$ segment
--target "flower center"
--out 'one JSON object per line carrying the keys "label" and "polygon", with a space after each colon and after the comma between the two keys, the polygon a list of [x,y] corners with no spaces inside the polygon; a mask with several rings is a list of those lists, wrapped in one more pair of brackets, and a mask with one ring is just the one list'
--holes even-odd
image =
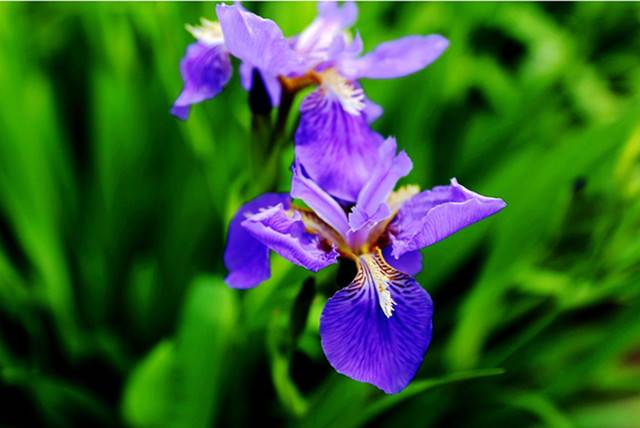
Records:
{"label": "flower center", "polygon": [[199,26],[186,25],[186,29],[200,42],[210,46],[225,43],[221,26],[218,22],[210,21],[204,18],[201,18]]}
{"label": "flower center", "polygon": [[357,115],[363,110],[365,106],[364,102],[365,98],[363,90],[354,86],[343,77],[335,69],[329,69],[321,73],[320,72],[321,87],[327,95],[333,97],[339,101],[346,112],[353,115]]}

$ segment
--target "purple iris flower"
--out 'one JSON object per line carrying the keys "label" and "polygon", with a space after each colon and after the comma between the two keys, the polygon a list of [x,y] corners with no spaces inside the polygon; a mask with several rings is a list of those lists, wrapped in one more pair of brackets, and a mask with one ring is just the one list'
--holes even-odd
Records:
{"label": "purple iris flower", "polygon": [[[321,344],[328,361],[340,373],[359,381],[371,383],[387,393],[396,393],[406,387],[418,369],[431,340],[433,306],[429,295],[413,278],[422,268],[420,249],[433,244],[459,230],[501,210],[506,205],[501,199],[482,196],[467,189],[453,179],[449,185],[422,192],[414,185],[393,190],[398,180],[408,174],[412,168],[412,162],[404,151],[396,154],[396,141],[391,138],[381,143],[378,152],[379,162],[371,165],[371,174],[358,193],[355,203],[348,206],[333,197],[308,175],[304,167],[295,163],[290,194],[265,194],[242,206],[231,222],[224,258],[229,272],[226,282],[233,288],[251,288],[270,277],[269,254],[271,249],[291,262],[315,272],[344,258],[356,262],[357,274],[350,284],[336,293],[326,303],[320,321]],[[301,200],[307,207],[302,207],[293,203],[292,198]]]}
{"label": "purple iris flower", "polygon": [[187,30],[198,40],[188,46],[180,65],[181,73],[184,83],[183,90],[172,106],[171,113],[185,121],[188,116],[191,105],[215,97],[229,81],[231,77],[232,69],[228,51],[225,47],[222,31],[219,23],[210,21],[203,18],[200,26],[187,26]]}
{"label": "purple iris flower", "polygon": [[239,3],[232,6],[217,5],[218,23],[202,19],[202,25],[197,27],[187,26],[187,30],[196,38],[197,42],[189,45],[180,65],[184,85],[183,90],[171,109],[172,114],[184,120],[188,117],[190,106],[205,100],[214,98],[230,80],[232,69],[229,53],[241,59],[240,73],[242,85],[249,91],[253,85],[253,69],[258,70],[270,97],[271,104],[275,106],[279,104],[282,88],[278,76],[301,75],[310,67],[301,54],[291,48],[291,42],[285,38],[282,32],[275,22],[260,17],[246,10]]}
{"label": "purple iris flower", "polygon": [[334,2],[319,2],[317,17],[303,32],[287,40],[273,21],[259,17],[237,5],[217,5],[217,13],[229,52],[243,62],[240,69],[243,85],[249,89],[253,68],[259,69],[272,100],[272,104],[276,106],[283,90],[293,93],[309,85],[318,85],[317,89],[303,100],[301,107],[301,121],[295,136],[296,157],[313,179],[332,195],[345,201],[354,202],[359,190],[370,177],[370,169],[366,166],[378,162],[378,149],[384,139],[368,127],[382,112],[382,108],[367,99],[358,81],[363,78],[384,79],[404,76],[420,70],[438,58],[449,44],[441,35],[410,36],[381,44],[370,53],[362,55],[363,43],[359,33],[352,40],[346,31],[357,19],[357,6],[352,2],[346,2],[341,6]]}
{"label": "purple iris flower", "polygon": [[318,88],[305,98],[301,106],[301,120],[295,136],[296,157],[309,175],[331,195],[348,202],[355,202],[360,188],[369,180],[371,171],[367,166],[378,162],[378,150],[383,141],[382,137],[370,129],[370,124],[382,114],[382,108],[368,99],[360,86],[359,79],[384,79],[404,76],[420,70],[438,58],[448,46],[448,41],[440,35],[409,36],[381,44],[369,53],[362,55],[363,41],[358,33],[352,40],[347,30],[356,22],[358,10],[354,2],[346,2],[341,6],[334,2],[319,2],[317,18],[297,36],[286,38],[276,23],[253,14],[239,5],[220,5],[216,8],[219,24],[208,23],[192,32],[199,41],[189,47],[181,65],[184,89],[171,111],[181,118],[186,118],[190,105],[215,96],[229,80],[231,73],[229,53],[242,61],[240,68],[241,83],[249,91],[253,82],[253,70],[258,70],[274,106],[278,106],[284,91],[291,95],[312,84]]}

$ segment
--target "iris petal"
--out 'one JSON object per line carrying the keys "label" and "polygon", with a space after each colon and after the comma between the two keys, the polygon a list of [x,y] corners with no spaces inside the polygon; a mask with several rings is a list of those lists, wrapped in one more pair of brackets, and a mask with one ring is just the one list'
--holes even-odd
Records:
{"label": "iris petal", "polygon": [[437,59],[448,46],[448,40],[440,35],[430,35],[426,36],[409,36],[381,44],[373,51],[361,57],[344,57],[339,62],[338,67],[342,75],[353,80],[362,78],[383,79],[401,77],[421,70]]}
{"label": "iris petal", "polygon": [[326,60],[339,53],[342,49],[335,49],[336,45],[341,43],[343,49],[345,44],[343,31],[354,24],[357,18],[357,7],[353,1],[346,2],[341,6],[332,1],[324,1],[318,3],[318,15],[314,20],[295,40],[295,46],[297,51],[302,52],[307,56],[315,59],[319,61]]}
{"label": "iris petal", "polygon": [[370,124],[376,121],[383,113],[383,108],[379,105],[370,100],[369,98],[365,97],[364,103],[364,107],[363,112],[366,117],[367,123]]}
{"label": "iris petal", "polygon": [[323,18],[321,19],[336,21],[340,23],[341,28],[347,28],[353,25],[357,19],[358,11],[355,1],[345,1],[341,6],[335,1],[323,1],[318,3],[318,18]]}
{"label": "iris petal", "polygon": [[344,237],[349,229],[346,215],[340,205],[316,183],[311,179],[305,176],[300,164],[296,163],[293,170],[293,175],[290,193],[292,197],[299,199],[306,203],[309,207],[313,209],[319,218],[329,225]]}
{"label": "iris petal", "polygon": [[[356,277],[350,285],[339,291],[329,299],[322,313],[320,324],[321,344],[328,361],[338,372],[356,380],[373,384],[387,393],[397,393],[407,386],[418,370],[431,339],[433,306],[430,298],[426,291],[410,276],[390,267],[379,253],[361,256]],[[390,298],[394,302],[392,316],[387,316],[381,307]],[[388,291],[391,297],[385,297],[381,289]]]}
{"label": "iris petal", "polygon": [[[272,107],[276,107],[279,106],[282,88],[277,76],[267,74],[263,72],[260,72],[261,76],[270,98]],[[245,90],[250,91],[252,87],[253,75],[254,66],[246,62],[242,62],[239,67],[239,72],[241,79],[241,84]]]}
{"label": "iris petal", "polygon": [[379,152],[379,159],[377,163],[371,166],[373,172],[359,194],[355,205],[349,216],[349,222],[352,231],[356,231],[368,224],[372,226],[388,217],[391,213],[386,201],[399,179],[407,175],[412,170],[412,163],[407,154],[403,151],[396,155],[396,142],[394,138],[388,138],[381,146]]}
{"label": "iris petal", "polygon": [[407,252],[414,251],[433,244],[443,239],[461,229],[496,213],[506,206],[505,202],[499,198],[485,197],[469,190],[458,183],[456,179],[452,179],[450,186],[439,186],[416,195],[404,203],[389,226],[389,231],[394,257],[399,257]]}
{"label": "iris petal", "polygon": [[229,226],[227,244],[224,255],[224,262],[230,274],[224,279],[230,287],[237,288],[252,288],[269,278],[270,270],[269,249],[252,235],[242,224],[249,214],[257,213],[262,209],[280,204],[287,208],[290,203],[290,197],[286,194],[269,193],[260,196],[242,206],[234,216]]}
{"label": "iris petal", "polygon": [[300,213],[294,211],[288,212],[281,203],[277,205],[267,208],[247,218],[242,224],[251,234],[256,239],[281,256],[290,261],[314,272],[336,262],[338,255],[337,251],[332,248],[328,251],[321,247],[321,243],[319,237],[306,232]]}
{"label": "iris petal", "polygon": [[207,45],[201,42],[195,42],[188,46],[180,65],[181,74],[184,82],[183,90],[172,107],[170,112],[184,121],[188,116],[191,105],[215,97],[229,81],[232,73],[231,63],[228,54],[223,45]]}
{"label": "iris petal", "polygon": [[302,102],[300,122],[295,135],[295,155],[311,178],[330,194],[340,199],[350,202],[355,201],[360,191],[370,176],[372,167],[378,162],[378,150],[384,139],[370,128],[366,115],[361,112],[354,115],[346,112],[339,100],[327,94],[320,88],[307,96]]}
{"label": "iris petal", "polygon": [[408,252],[396,259],[392,254],[392,247],[386,247],[383,251],[383,255],[388,264],[392,267],[407,274],[414,276],[421,272],[422,268],[422,255],[419,250]]}
{"label": "iris petal", "polygon": [[248,11],[241,6],[237,4],[232,6],[220,5],[216,7],[217,15],[223,31],[226,47],[231,54],[261,70],[264,74],[276,76],[304,72],[308,67],[301,55],[294,50],[276,23],[271,20],[262,18]]}

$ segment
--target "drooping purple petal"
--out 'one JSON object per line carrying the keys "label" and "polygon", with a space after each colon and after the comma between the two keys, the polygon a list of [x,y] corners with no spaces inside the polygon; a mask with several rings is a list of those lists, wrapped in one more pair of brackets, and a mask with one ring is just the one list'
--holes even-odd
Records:
{"label": "drooping purple petal", "polygon": [[[332,1],[323,1],[318,3],[318,15],[310,25],[300,34],[295,39],[295,49],[309,58],[313,58],[317,62],[323,61],[335,56],[344,48],[345,44],[344,30],[353,25],[357,18],[357,7],[354,2],[350,1],[346,2],[341,6]],[[341,45],[341,49],[336,49],[337,45]]]}
{"label": "drooping purple petal", "polygon": [[320,325],[321,344],[328,361],[338,372],[356,380],[370,383],[390,394],[399,392],[407,386],[417,372],[431,339],[433,306],[430,298],[426,291],[410,276],[390,267],[379,254],[368,254],[360,257],[358,274],[351,284],[338,292],[327,301],[321,316]]}
{"label": "drooping purple petal", "polygon": [[261,70],[264,74],[276,76],[304,72],[308,67],[302,56],[293,49],[276,23],[271,20],[260,17],[246,10],[241,6],[237,4],[232,6],[218,4],[216,8],[219,21],[221,25],[227,49],[231,54]]}
{"label": "drooping purple petal", "polygon": [[262,209],[280,204],[287,208],[290,203],[290,195],[270,193],[260,196],[242,206],[234,216],[229,226],[226,249],[224,255],[224,263],[230,274],[224,279],[228,285],[235,288],[248,288],[256,286],[270,277],[269,249],[249,233],[242,225],[248,215],[257,213]]}
{"label": "drooping purple petal", "polygon": [[180,65],[181,74],[184,82],[183,90],[172,107],[171,113],[183,120],[187,119],[191,105],[215,97],[228,82],[232,73],[232,68],[229,56],[223,45],[208,45],[201,42],[195,42],[188,46]]}
{"label": "drooping purple petal", "polygon": [[295,211],[289,212],[280,204],[263,210],[256,214],[250,216],[242,222],[242,226],[247,229],[253,237],[289,261],[315,272],[337,261],[338,254],[334,248],[328,251],[322,248],[319,237],[306,232],[304,224],[299,213]]}
{"label": "drooping purple petal", "polygon": [[407,175],[412,170],[412,162],[404,151],[396,155],[397,144],[394,138],[387,138],[379,149],[379,159],[377,163],[371,166],[372,172],[369,178],[358,195],[355,206],[349,216],[349,223],[352,231],[361,230],[367,223],[371,226],[388,217],[392,213],[385,202],[399,179]]}
{"label": "drooping purple petal", "polygon": [[343,57],[338,64],[341,75],[353,80],[362,78],[383,79],[401,77],[418,71],[426,67],[441,55],[448,46],[448,40],[440,35],[430,35],[426,36],[409,36],[381,44],[373,51],[359,58],[353,57]]}
{"label": "drooping purple petal", "polygon": [[388,246],[382,250],[384,258],[390,266],[404,273],[414,276],[421,272],[422,268],[422,255],[419,250],[408,252],[396,259],[392,254],[392,247]]}
{"label": "drooping purple petal", "polygon": [[[271,105],[275,107],[279,106],[282,88],[277,76],[269,75],[265,73],[261,72],[261,76],[271,100]],[[252,87],[253,73],[254,67],[250,64],[246,62],[242,62],[239,67],[239,71],[242,85],[245,90],[250,91]]]}
{"label": "drooping purple petal", "polygon": [[290,193],[293,198],[299,199],[306,203],[316,214],[321,219],[344,237],[349,229],[346,215],[341,206],[315,182],[311,179],[305,176],[300,164],[296,162],[294,166]]}
{"label": "drooping purple petal", "polygon": [[300,107],[301,117],[295,136],[295,155],[311,178],[321,187],[335,197],[351,202],[355,201],[359,192],[369,178],[371,170],[378,160],[378,149],[384,139],[371,129],[364,114],[360,112],[353,114],[346,112],[340,100],[319,88],[304,99]]}
{"label": "drooping purple petal", "polygon": [[441,240],[461,229],[496,213],[507,205],[502,199],[482,196],[465,188],[454,178],[449,186],[439,186],[416,195],[404,203],[389,226],[389,236],[391,240],[393,256],[399,257],[403,254],[423,248]]}
{"label": "drooping purple petal", "polygon": [[189,105],[182,106],[178,106],[174,104],[170,110],[170,113],[175,116],[182,120],[187,120],[188,117],[190,112],[191,107],[190,103]]}

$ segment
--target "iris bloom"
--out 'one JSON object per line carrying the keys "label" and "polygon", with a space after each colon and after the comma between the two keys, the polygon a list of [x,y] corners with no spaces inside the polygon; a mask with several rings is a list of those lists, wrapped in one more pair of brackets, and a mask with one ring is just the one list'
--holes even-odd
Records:
{"label": "iris bloom", "polygon": [[[312,177],[336,197],[353,202],[359,189],[368,177],[365,165],[376,161],[377,150],[383,139],[370,131],[368,125],[382,114],[382,109],[367,99],[358,82],[362,78],[383,79],[405,76],[420,70],[435,60],[448,47],[448,41],[440,35],[410,36],[381,44],[370,53],[362,55],[363,43],[359,33],[352,40],[347,30],[357,20],[357,6],[352,2],[346,2],[341,6],[333,2],[318,2],[318,15],[310,25],[297,36],[286,38],[276,23],[253,14],[238,4],[217,6],[218,23],[204,20],[201,27],[187,27],[198,41],[189,46],[181,64],[184,89],[174,104],[172,112],[185,120],[192,104],[215,97],[232,76],[229,54],[241,59],[240,71],[241,81],[246,90],[251,88],[254,69],[259,71],[273,105],[278,105],[284,92],[292,94],[307,86],[317,85],[317,90],[305,98],[302,107],[301,125],[296,136],[296,155]],[[332,157],[318,157],[318,151],[348,153],[354,167],[337,175],[345,178],[341,184],[331,180],[339,166]]]}
{"label": "iris bloom", "polygon": [[[419,250],[434,243],[463,228],[501,210],[506,205],[501,199],[485,197],[468,190],[452,179],[450,184],[422,192],[415,185],[393,190],[398,180],[409,173],[413,165],[405,152],[396,153],[396,141],[388,138],[379,146],[379,163],[372,164],[370,178],[359,191],[355,204],[347,205],[331,196],[309,176],[300,164],[294,165],[291,194],[265,194],[242,206],[230,224],[225,260],[229,273],[226,282],[234,288],[248,288],[256,286],[270,276],[269,251],[274,251],[289,261],[315,272],[344,258],[356,262],[357,274],[350,284],[333,295],[326,303],[320,321],[321,344],[328,361],[339,372],[356,380],[370,383],[388,393],[395,393],[407,386],[419,367],[431,339],[433,306],[429,294],[411,277],[421,270],[422,261]],[[307,207],[295,205],[291,198],[302,200]]]}
{"label": "iris bloom", "polygon": [[172,106],[171,113],[185,121],[188,116],[191,105],[215,97],[230,80],[232,73],[232,68],[228,51],[225,46],[222,31],[219,23],[201,18],[201,26],[193,26],[187,25],[187,30],[195,37],[196,41],[188,46],[180,65],[181,74],[184,82],[183,90]]}

